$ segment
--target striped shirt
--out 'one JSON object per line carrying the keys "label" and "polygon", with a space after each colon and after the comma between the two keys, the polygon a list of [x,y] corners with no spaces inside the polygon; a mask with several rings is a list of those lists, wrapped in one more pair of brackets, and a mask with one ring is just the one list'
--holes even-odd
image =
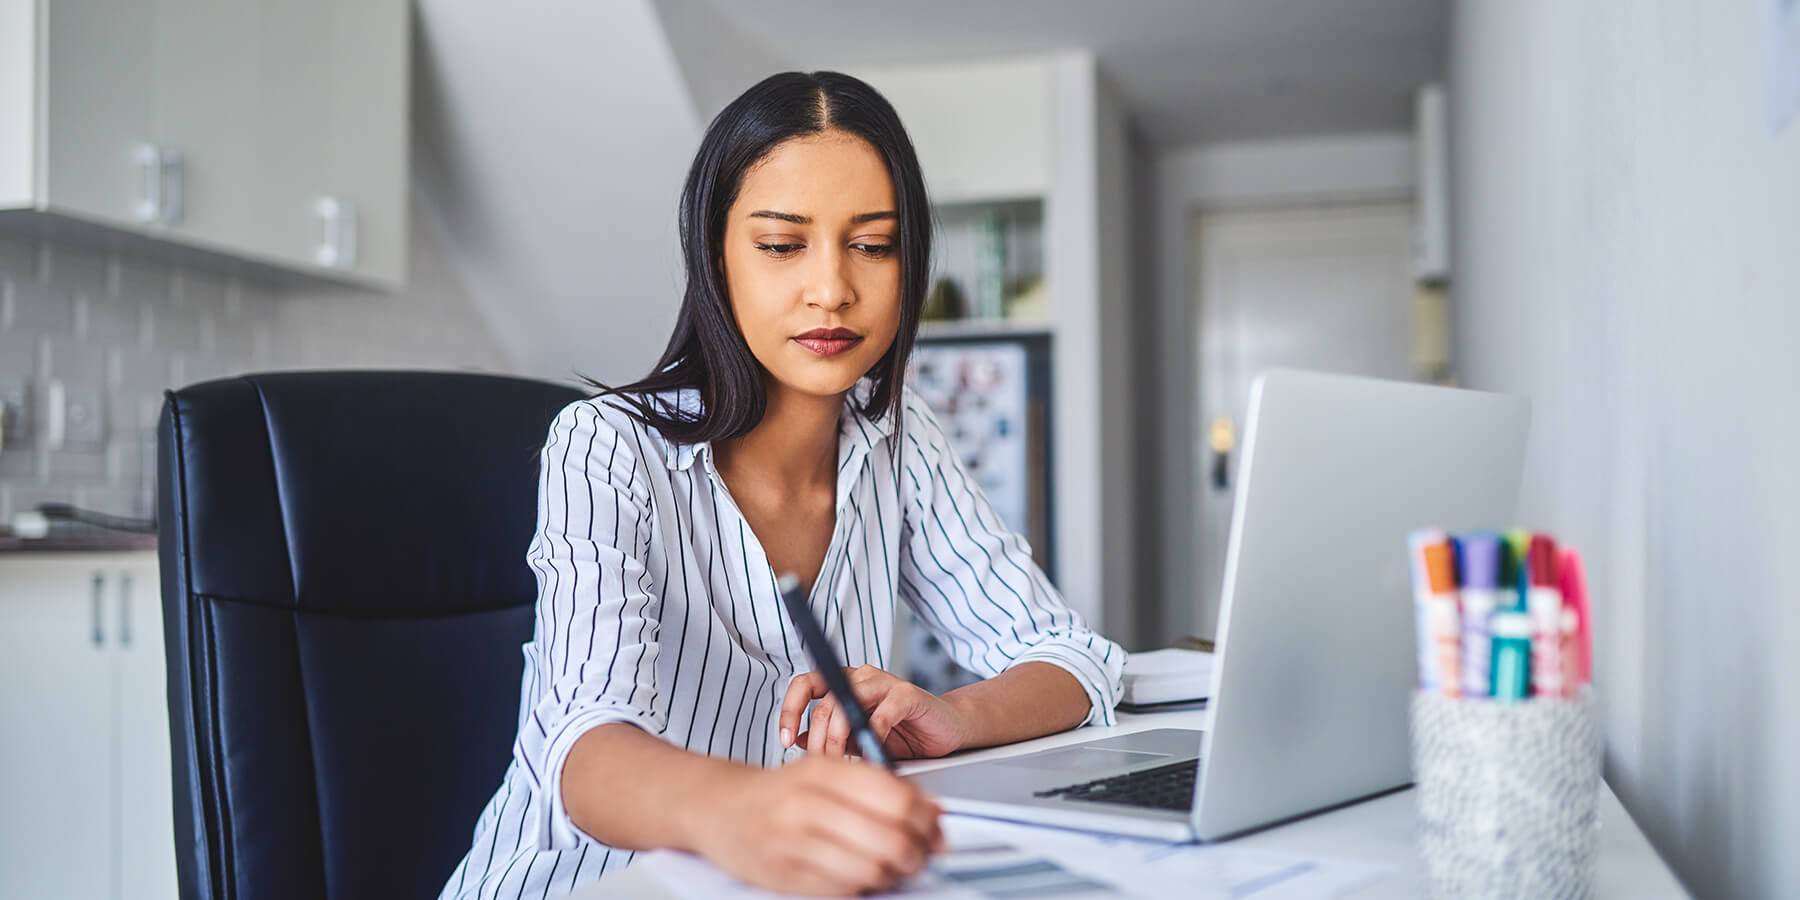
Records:
{"label": "striped shirt", "polygon": [[[765,552],[732,501],[707,443],[675,444],[626,414],[617,399],[580,400],[563,409],[551,425],[542,457],[536,532],[526,555],[539,584],[534,639],[525,646],[518,738],[502,783],[476,823],[471,851],[449,876],[442,897],[549,897],[628,865],[635,854],[599,843],[572,825],[561,801],[560,771],[576,738],[602,724],[627,721],[691,751],[767,767],[784,761],[775,719],[790,678],[813,668],[796,632],[788,624]],[[905,602],[964,667],[986,678],[1026,661],[1050,662],[1073,674],[1091,701],[1086,723],[1111,724],[1125,653],[1087,628],[1035,565],[1024,540],[1004,526],[966,472],[925,404],[908,390],[898,430],[888,415],[870,420],[847,401],[839,428],[835,527],[809,601],[848,666],[889,664],[897,602]],[[697,398],[689,391],[670,398],[691,408]]]}

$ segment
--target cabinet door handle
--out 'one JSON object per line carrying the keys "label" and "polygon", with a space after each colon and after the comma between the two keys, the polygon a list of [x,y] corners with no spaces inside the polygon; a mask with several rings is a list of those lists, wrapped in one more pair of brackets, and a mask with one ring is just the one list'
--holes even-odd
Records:
{"label": "cabinet door handle", "polygon": [[131,601],[132,577],[129,573],[121,574],[120,587],[119,620],[119,642],[122,647],[127,648],[131,647],[132,637],[130,605]]}
{"label": "cabinet door handle", "polygon": [[314,213],[321,220],[322,230],[321,241],[315,251],[315,261],[322,266],[332,268],[352,268],[357,264],[358,222],[357,212],[354,204],[332,196],[324,196],[315,200]]}
{"label": "cabinet door handle", "polygon": [[139,188],[139,198],[134,207],[134,215],[140,222],[153,223],[163,220],[163,154],[161,148],[153,144],[141,144],[134,150],[134,162],[138,168]]}
{"label": "cabinet door handle", "polygon": [[102,647],[104,643],[103,620],[103,608],[104,576],[99,573],[94,573],[92,580],[91,613],[91,637],[93,645],[97,648]]}
{"label": "cabinet door handle", "polygon": [[178,224],[184,217],[185,162],[182,152],[175,150],[166,150],[161,153],[160,163],[161,189],[161,200],[160,221],[166,224]]}
{"label": "cabinet door handle", "polygon": [[139,145],[134,152],[134,160],[139,172],[139,199],[134,207],[134,215],[139,221],[147,223],[176,224],[183,218],[184,160],[180,152],[149,143]]}

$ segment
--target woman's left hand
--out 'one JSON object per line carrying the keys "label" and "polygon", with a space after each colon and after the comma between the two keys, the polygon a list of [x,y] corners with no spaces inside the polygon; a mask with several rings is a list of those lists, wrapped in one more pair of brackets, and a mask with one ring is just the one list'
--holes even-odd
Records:
{"label": "woman's left hand", "polygon": [[[868,714],[873,733],[893,758],[926,758],[943,756],[964,746],[971,731],[962,711],[953,704],[877,667],[865,666],[844,669],[856,696]],[[781,707],[779,725],[783,747],[798,744],[810,751],[840,756],[855,750],[848,720],[829,691],[822,676],[817,671],[798,674],[789,685]],[[819,700],[812,713],[809,731],[802,733],[798,728],[808,702]]]}

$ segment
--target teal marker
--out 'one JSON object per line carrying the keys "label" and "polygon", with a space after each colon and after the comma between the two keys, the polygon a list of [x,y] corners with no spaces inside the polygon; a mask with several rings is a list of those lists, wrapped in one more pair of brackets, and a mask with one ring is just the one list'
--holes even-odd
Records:
{"label": "teal marker", "polygon": [[1516,701],[1525,699],[1529,695],[1531,646],[1534,625],[1528,613],[1526,598],[1529,588],[1528,568],[1523,554],[1516,550],[1517,544],[1509,540],[1502,544],[1502,583],[1517,584],[1516,590],[1502,590],[1502,601],[1490,617],[1490,632],[1492,644],[1492,695],[1498,701]]}

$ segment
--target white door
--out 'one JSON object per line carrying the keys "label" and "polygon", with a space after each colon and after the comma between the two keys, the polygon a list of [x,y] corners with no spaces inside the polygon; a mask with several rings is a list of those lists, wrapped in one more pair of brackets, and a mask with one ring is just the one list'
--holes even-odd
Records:
{"label": "white door", "polygon": [[171,755],[158,566],[154,554],[146,553],[108,570],[117,680],[115,713],[118,754],[118,900],[174,900],[178,895],[172,803]]}
{"label": "white door", "polygon": [[96,900],[112,896],[114,876],[112,682],[111,626],[106,620],[106,582],[98,564],[88,560],[0,560],[0,779],[0,796],[5,798],[0,820],[0,893],[10,897],[48,897]]}
{"label": "white door", "polygon": [[[1196,230],[1198,243],[1200,414],[1195,457],[1199,467],[1202,610],[1194,633],[1209,636],[1215,632],[1233,492],[1239,468],[1249,387],[1256,374],[1269,367],[1290,367],[1396,379],[1413,379],[1413,292],[1409,266],[1412,214],[1410,205],[1384,204],[1202,214]],[[1214,452],[1215,431],[1229,432],[1232,451],[1222,458]],[[1171,610],[1171,621],[1186,621],[1187,610]]]}

